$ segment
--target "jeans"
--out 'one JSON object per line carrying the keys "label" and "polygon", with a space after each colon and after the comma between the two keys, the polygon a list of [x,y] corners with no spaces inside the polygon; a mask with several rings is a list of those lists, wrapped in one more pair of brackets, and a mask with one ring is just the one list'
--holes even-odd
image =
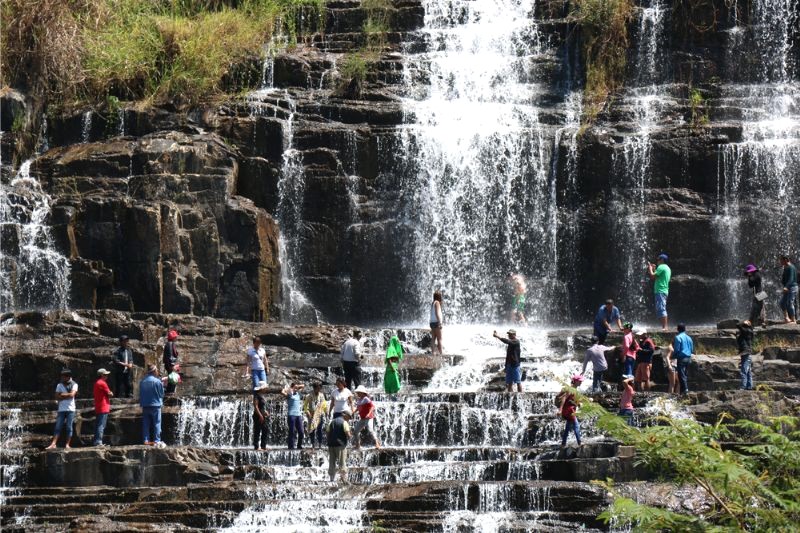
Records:
{"label": "jeans", "polygon": [[[142,407],[142,426],[143,440],[145,443],[150,442],[161,442],[161,406],[157,407]],[[150,438],[152,435],[153,439]]]}
{"label": "jeans", "polygon": [[95,423],[95,432],[93,445],[98,445],[102,444],[104,432],[106,425],[108,417],[108,413],[101,414],[96,414]]}
{"label": "jeans", "polygon": [[579,446],[581,442],[579,421],[575,417],[574,421],[568,420],[566,421],[565,428],[562,433],[562,446],[566,446],[567,438],[570,430],[574,431],[575,437]]}
{"label": "jeans", "polygon": [[659,318],[668,317],[667,306],[668,294],[664,293],[657,293],[654,295],[655,299],[655,309],[657,317]]}
{"label": "jeans", "polygon": [[592,387],[592,392],[602,392],[602,382],[603,376],[605,371],[603,370],[597,371],[599,370],[593,370]]}
{"label": "jeans", "polygon": [[346,383],[346,387],[352,391],[354,387],[358,387],[361,383],[361,368],[359,362],[349,361],[342,361],[342,364]]}
{"label": "jeans", "polygon": [[596,336],[598,340],[598,344],[604,345],[608,336],[609,332],[609,331],[604,328],[600,329],[595,329],[593,333],[594,333],[595,338]]}
{"label": "jeans", "polygon": [[380,443],[374,429],[374,419],[370,418],[371,419],[359,419],[355,424],[352,440],[353,444],[357,447],[360,447],[361,435],[362,430],[366,428],[367,432],[376,444]]}
{"label": "jeans", "polygon": [[631,376],[634,374],[635,358],[626,356],[624,363],[624,369],[623,374]]}
{"label": "jeans", "polygon": [[297,439],[297,449],[301,449],[303,442],[303,416],[295,416],[289,415],[288,418],[289,433],[288,438],[288,449],[295,449],[295,442]]}
{"label": "jeans", "polygon": [[677,366],[680,389],[680,394],[685,394],[689,392],[688,383],[688,368],[691,361],[691,357],[685,357],[677,359]]}
{"label": "jeans", "polygon": [[259,381],[267,382],[267,378],[266,369],[256,370],[251,369],[251,374],[253,389],[255,389],[258,385]]}
{"label": "jeans", "polygon": [[129,368],[128,372],[116,371],[114,375],[115,377],[115,395],[120,398],[128,398],[132,397],[133,388],[132,381],[132,373]]}
{"label": "jeans", "polygon": [[745,354],[741,356],[739,368],[740,370],[741,383],[740,390],[753,390],[752,375],[752,360],[750,354]]}
{"label": "jeans", "polygon": [[781,309],[785,311],[788,315],[791,320],[796,320],[797,316],[796,314],[795,303],[798,293],[798,286],[796,285],[790,288],[787,292],[784,292],[782,296],[780,301],[780,305]]}
{"label": "jeans", "polygon": [[627,423],[632,426],[633,424],[633,420],[634,410],[632,409],[621,409],[618,411],[618,415],[623,417],[627,419]]}
{"label": "jeans", "polygon": [[75,411],[58,411],[54,432],[54,436],[58,437],[65,425],[66,429],[67,440],[69,441],[73,434],[73,425],[75,417]]}
{"label": "jeans", "polygon": [[313,430],[309,434],[309,438],[313,447],[316,443],[321,447],[323,444],[323,440],[325,433],[324,431],[325,427],[324,421],[321,419],[319,425]]}
{"label": "jeans", "polygon": [[263,449],[267,447],[268,431],[268,420],[265,416],[263,424],[255,412],[253,415],[253,445],[255,449]]}

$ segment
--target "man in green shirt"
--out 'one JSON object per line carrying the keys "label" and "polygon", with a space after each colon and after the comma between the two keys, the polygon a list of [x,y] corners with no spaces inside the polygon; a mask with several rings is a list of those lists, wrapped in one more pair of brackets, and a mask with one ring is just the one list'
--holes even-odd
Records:
{"label": "man in green shirt", "polygon": [[671,269],[667,264],[668,258],[667,254],[663,253],[658,256],[657,264],[648,263],[648,273],[651,280],[654,280],[654,286],[655,306],[657,317],[661,320],[662,331],[668,331],[668,324],[667,301],[671,276]]}

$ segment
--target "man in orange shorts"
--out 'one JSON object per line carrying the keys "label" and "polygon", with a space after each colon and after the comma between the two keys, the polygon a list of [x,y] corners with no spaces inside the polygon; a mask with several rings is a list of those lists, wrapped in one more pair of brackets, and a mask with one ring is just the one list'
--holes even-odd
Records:
{"label": "man in orange shorts", "polygon": [[646,330],[642,329],[635,333],[638,342],[639,348],[636,355],[636,362],[634,382],[638,391],[650,391],[650,379],[653,355],[656,348],[653,341],[648,336]]}

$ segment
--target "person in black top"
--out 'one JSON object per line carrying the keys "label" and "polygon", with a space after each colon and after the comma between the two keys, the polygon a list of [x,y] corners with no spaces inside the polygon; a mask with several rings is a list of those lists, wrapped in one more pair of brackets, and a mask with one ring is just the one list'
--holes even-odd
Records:
{"label": "person in black top", "polygon": [[351,438],[352,434],[349,424],[352,415],[350,409],[346,409],[341,412],[341,417],[332,419],[327,428],[327,440],[329,455],[329,477],[331,482],[334,482],[337,472],[341,472],[342,480],[346,482],[347,468],[347,445]]}
{"label": "person in black top", "polygon": [[652,364],[652,360],[656,347],[654,343],[645,330],[641,329],[635,333],[638,340],[638,348],[636,351],[634,381],[634,385],[640,391],[650,391],[650,380]]}
{"label": "person in black top", "polygon": [[754,337],[754,333],[752,325],[748,319],[736,325],[738,330],[736,337],[740,359],[740,363],[739,367],[740,371],[741,383],[740,390],[753,390],[752,375],[752,345]]}
{"label": "person in black top", "polygon": [[177,382],[170,378],[170,374],[175,370],[179,360],[178,349],[177,351],[176,340],[179,335],[175,329],[170,329],[167,335],[167,341],[164,346],[163,355],[163,362],[167,378],[165,394],[173,394],[176,392]]}
{"label": "person in black top", "polygon": [[266,450],[269,431],[268,419],[268,412],[266,406],[266,402],[267,382],[260,381],[253,390],[253,404],[254,408],[253,417],[253,442],[254,450],[259,451]]}
{"label": "person in black top", "polygon": [[745,273],[752,296],[749,320],[751,324],[759,323],[763,327],[767,327],[766,316],[766,311],[765,304],[767,295],[763,290],[761,274],[757,266],[753,264],[748,264],[745,269]]}
{"label": "person in black top", "polygon": [[519,339],[516,338],[516,330],[512,329],[507,332],[508,338],[501,338],[495,330],[492,335],[508,346],[506,350],[505,371],[506,388],[507,392],[512,392],[515,384],[518,392],[522,392],[521,377],[521,347]]}
{"label": "person in black top", "polygon": [[787,323],[794,323],[797,318],[795,306],[795,302],[798,294],[798,279],[797,268],[792,263],[788,256],[781,256],[780,262],[783,267],[781,284],[782,282],[783,292],[780,302],[780,306],[784,313],[784,321]]}
{"label": "person in black top", "polygon": [[124,335],[119,337],[119,346],[113,354],[113,364],[115,383],[114,392],[117,397],[131,398],[133,390],[132,378],[133,370],[133,352],[128,346],[128,336]]}

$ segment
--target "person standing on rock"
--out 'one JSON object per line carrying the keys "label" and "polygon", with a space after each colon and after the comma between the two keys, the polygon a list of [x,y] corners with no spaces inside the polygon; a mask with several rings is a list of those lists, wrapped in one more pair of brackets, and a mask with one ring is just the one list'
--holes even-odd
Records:
{"label": "person standing on rock", "polygon": [[608,299],[599,309],[595,316],[593,327],[594,331],[594,336],[597,337],[599,345],[604,344],[608,335],[612,329],[612,324],[616,323],[620,331],[624,328],[621,319],[621,314],[619,310],[614,304],[613,299]]}
{"label": "person standing on rock", "polygon": [[398,393],[401,389],[401,381],[399,371],[399,364],[402,360],[404,355],[404,351],[397,335],[393,335],[387,348],[385,359],[384,388],[386,393],[392,395]]}
{"label": "person standing on rock", "polygon": [[359,419],[356,423],[353,433],[353,443],[357,451],[361,448],[361,432],[365,429],[375,442],[375,448],[380,449],[381,445],[374,427],[375,409],[374,403],[368,395],[365,387],[361,385],[354,391],[358,399],[356,403],[359,415]]}
{"label": "person standing on rock", "polygon": [[318,382],[314,382],[312,393],[306,395],[303,405],[303,410],[308,423],[307,426],[308,436],[313,448],[322,447],[324,430],[326,425],[325,421],[327,410],[327,402],[322,391],[322,385]]}
{"label": "person standing on rock", "polygon": [[749,320],[741,321],[737,326],[737,333],[736,337],[740,359],[739,369],[741,381],[740,390],[753,390],[752,371],[752,359],[754,332],[752,324]]}
{"label": "person standing on rock", "polygon": [[347,445],[351,438],[352,434],[349,423],[353,412],[348,409],[342,410],[339,417],[332,419],[327,428],[327,440],[329,456],[329,469],[328,469],[330,481],[334,483],[337,472],[341,472],[342,481],[346,481],[347,467]]}
{"label": "person standing on rock", "polygon": [[602,385],[603,375],[608,368],[607,360],[605,356],[605,352],[614,348],[601,344],[597,337],[592,337],[592,346],[586,350],[581,375],[585,374],[588,363],[591,361],[593,369],[592,393],[598,393],[602,392]]}
{"label": "person standing on rock", "polygon": [[139,385],[140,405],[142,409],[142,427],[143,441],[145,445],[154,445],[160,447],[165,446],[161,440],[161,412],[163,404],[164,392],[163,384],[160,378],[158,369],[156,365],[149,365],[147,371],[147,375],[140,381]]}
{"label": "person standing on rock", "polygon": [[760,324],[763,328],[767,328],[766,309],[765,303],[768,296],[763,289],[763,282],[761,274],[757,266],[753,264],[748,264],[745,269],[745,273],[748,282],[748,286],[752,292],[752,296],[749,319],[751,324]]}
{"label": "person standing on rock", "polygon": [[304,431],[303,424],[303,413],[302,409],[303,401],[300,392],[305,386],[299,383],[293,382],[288,388],[284,388],[281,392],[286,398],[287,402],[287,420],[289,429],[288,436],[288,449],[295,449],[295,442],[297,445],[297,449],[302,449]]}
{"label": "person standing on rock", "polygon": [[436,354],[438,349],[439,356],[443,354],[442,336],[443,320],[442,299],[442,295],[440,291],[435,291],[433,294],[433,300],[430,307],[430,326],[432,338],[432,342],[431,351],[432,355]]}
{"label": "person standing on rock", "polygon": [[343,344],[341,350],[341,358],[346,387],[351,390],[361,384],[361,368],[360,363],[361,359],[360,348],[361,331],[354,329],[351,335]]}
{"label": "person standing on rock", "polygon": [[118,397],[131,398],[133,393],[133,380],[132,382],[134,364],[133,363],[133,351],[128,347],[129,339],[127,335],[123,335],[119,337],[119,345],[114,354],[113,361],[115,392]]}
{"label": "person standing on rock", "polygon": [[688,381],[688,370],[694,350],[694,344],[692,339],[686,332],[686,326],[683,324],[678,324],[677,331],[678,332],[668,350],[668,360],[676,359],[677,365],[677,371],[681,394],[686,394],[689,392]]}
{"label": "person standing on rock", "polygon": [[623,367],[623,374],[628,375],[633,375],[638,345],[635,337],[632,331],[634,325],[630,322],[625,322],[623,325],[623,341],[620,354],[620,361]]}
{"label": "person standing on rock", "polygon": [[[574,432],[578,446],[581,446],[580,426],[576,414],[577,409],[581,404],[573,392],[569,389],[565,387],[557,397],[559,408],[558,414],[565,420],[565,427],[562,433],[561,449],[565,448],[570,431]],[[574,374],[571,378],[571,388],[578,388],[584,380],[583,376],[579,374]]]}
{"label": "person standing on rock", "polygon": [[354,406],[353,395],[350,389],[345,386],[345,380],[342,378],[338,378],[335,385],[336,387],[332,394],[329,410],[329,414],[334,418],[338,418],[345,409],[349,409],[351,413],[354,411]]}
{"label": "person standing on rock", "polygon": [[266,450],[269,431],[267,420],[268,414],[266,407],[266,397],[267,385],[266,381],[261,381],[253,388],[253,446],[255,451]]}
{"label": "person standing on rock", "polygon": [[104,432],[110,410],[110,400],[114,396],[107,384],[108,376],[110,372],[103,368],[97,370],[98,378],[94,385],[93,389],[95,418],[95,432],[93,446],[103,446],[103,440]]}
{"label": "person standing on rock", "polygon": [[179,358],[176,342],[179,335],[175,329],[169,329],[167,336],[167,340],[164,346],[163,355],[163,363],[167,377],[166,395],[171,395],[175,393],[179,379],[174,378],[172,374],[177,373],[177,369]]}
{"label": "person standing on rock", "polygon": [[635,333],[638,340],[638,348],[636,352],[634,380],[637,390],[646,391],[650,391],[650,381],[652,364],[652,360],[656,347],[654,343],[648,335],[646,330],[641,329]]}
{"label": "person standing on rock", "polygon": [[623,375],[621,380],[622,394],[621,393],[618,415],[628,418],[628,424],[632,424],[632,420],[634,411],[632,400],[635,393],[633,384],[634,382],[634,376],[630,375]]}
{"label": "person standing on rock", "polygon": [[648,263],[648,272],[650,279],[654,281],[654,293],[656,314],[661,323],[662,331],[668,331],[668,321],[667,302],[669,291],[669,285],[671,278],[671,269],[667,264],[668,258],[667,254],[661,253],[658,257],[656,264]]}
{"label": "person standing on rock", "polygon": [[55,449],[62,429],[65,428],[67,438],[65,448],[70,450],[73,433],[73,426],[76,410],[75,397],[78,391],[78,384],[72,380],[72,374],[69,369],[65,368],[60,372],[61,382],[56,386],[55,398],[58,402],[58,407],[56,423],[52,440],[46,449]]}
{"label": "person standing on rock", "polygon": [[798,277],[797,268],[791,262],[788,256],[785,255],[781,257],[780,263],[783,267],[782,278],[783,293],[780,302],[780,306],[784,313],[784,323],[794,323],[797,319],[795,304],[798,294]]}
{"label": "person standing on rock", "polygon": [[522,393],[521,376],[521,345],[514,329],[507,330],[508,339],[499,336],[496,331],[493,331],[493,337],[506,344],[505,374],[506,392],[512,392],[515,384],[518,392]]}
{"label": "person standing on rock", "polygon": [[268,382],[269,367],[266,356],[266,352],[261,345],[261,338],[255,335],[252,339],[252,347],[248,348],[247,353],[248,367],[248,373],[246,377],[252,377],[253,388],[257,387],[260,382]]}

